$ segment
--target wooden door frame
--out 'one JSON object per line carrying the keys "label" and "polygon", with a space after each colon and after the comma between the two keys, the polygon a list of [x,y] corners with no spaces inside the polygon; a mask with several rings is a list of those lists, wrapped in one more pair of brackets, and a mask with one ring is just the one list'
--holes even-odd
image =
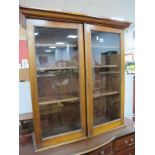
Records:
{"label": "wooden door frame", "polygon": [[[87,105],[87,117],[88,135],[90,136],[94,136],[108,131],[111,130],[116,127],[122,126],[124,123],[124,34],[123,30],[101,26],[86,24],[84,24],[85,41],[85,45],[86,63],[86,87]],[[92,83],[92,58],[91,39],[91,30],[101,31],[106,32],[118,33],[120,34],[120,38],[121,60],[121,93],[120,98],[121,100],[120,119],[115,120],[107,123],[105,123],[96,127],[93,127],[93,102]]]}
{"label": "wooden door frame", "polygon": [[[41,148],[59,144],[62,143],[67,143],[70,141],[74,141],[78,139],[81,139],[86,138],[86,112],[85,83],[85,79],[84,58],[84,51],[83,30],[83,26],[82,24],[78,24],[62,22],[51,21],[43,20],[31,19],[27,19],[26,21],[27,33],[28,41],[29,61],[29,69],[31,88],[32,99],[32,103],[34,122],[34,129],[35,133],[34,133],[36,144],[37,149],[41,149]],[[36,72],[35,49],[34,28],[35,27],[47,27],[52,28],[52,27],[56,28],[77,29],[78,31],[78,39],[79,59],[79,74],[80,94],[80,99],[81,127],[83,127],[79,130],[69,132],[55,136],[54,136],[44,139],[41,138],[41,126],[39,108],[38,102],[37,81]]]}

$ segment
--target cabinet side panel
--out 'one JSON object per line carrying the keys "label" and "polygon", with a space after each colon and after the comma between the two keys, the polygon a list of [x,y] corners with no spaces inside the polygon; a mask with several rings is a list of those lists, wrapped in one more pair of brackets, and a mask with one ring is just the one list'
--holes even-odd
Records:
{"label": "cabinet side panel", "polygon": [[28,43],[29,59],[29,70],[30,78],[31,88],[32,104],[33,110],[34,126],[35,136],[36,144],[39,145],[41,141],[41,135],[40,137],[41,133],[40,120],[39,112],[38,101],[37,84],[36,77],[35,60],[35,53],[34,38],[33,33],[34,35],[34,29],[32,24],[28,19],[27,21],[27,31]]}

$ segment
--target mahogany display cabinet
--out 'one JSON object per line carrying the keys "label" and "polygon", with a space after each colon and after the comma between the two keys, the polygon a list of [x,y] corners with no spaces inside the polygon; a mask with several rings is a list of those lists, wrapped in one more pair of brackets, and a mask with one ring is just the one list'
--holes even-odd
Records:
{"label": "mahogany display cabinet", "polygon": [[29,68],[33,108],[34,126],[34,137],[37,149],[45,148],[50,146],[54,147],[60,145],[77,141],[99,135],[119,127],[123,126],[124,122],[124,41],[123,30],[128,27],[131,23],[117,21],[78,14],[65,13],[20,7],[20,22],[22,26],[26,28],[27,32],[29,59]]}

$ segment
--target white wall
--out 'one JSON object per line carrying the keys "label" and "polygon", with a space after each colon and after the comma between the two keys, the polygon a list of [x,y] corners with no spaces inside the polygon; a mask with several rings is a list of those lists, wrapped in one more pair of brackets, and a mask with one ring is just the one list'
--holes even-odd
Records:
{"label": "white wall", "polygon": [[[130,118],[128,119],[132,119],[133,107],[133,75],[128,75],[130,74],[125,73],[125,117]],[[125,31],[125,54],[129,54],[130,53],[135,54],[135,40],[133,34],[135,30],[135,26],[133,25],[131,26],[127,29]]]}
{"label": "white wall", "polygon": [[19,82],[19,114],[28,113],[32,112],[32,104],[31,100],[30,87],[30,82],[26,81],[28,82]]}
{"label": "white wall", "polygon": [[93,16],[108,18],[115,17],[119,18],[123,18],[126,21],[128,21],[132,23],[135,23],[135,0],[56,0],[20,0],[19,3],[22,6],[31,7],[35,7],[43,9],[52,10],[62,11],[69,12],[76,12],[81,14],[85,14]]}
{"label": "white wall", "polygon": [[130,118],[128,119],[132,119],[133,109],[133,75],[131,75],[125,74],[125,117]]}
{"label": "white wall", "polygon": [[125,29],[124,33],[125,31],[124,35],[125,41],[125,52],[126,54],[131,53],[135,53],[135,37],[134,39],[135,31],[135,26],[133,25],[132,24],[129,28]]}

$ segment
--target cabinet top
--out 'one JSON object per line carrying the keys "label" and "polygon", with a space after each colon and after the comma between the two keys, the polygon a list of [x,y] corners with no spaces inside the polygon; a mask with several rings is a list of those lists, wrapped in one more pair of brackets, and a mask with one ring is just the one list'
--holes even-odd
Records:
{"label": "cabinet top", "polygon": [[30,18],[45,19],[50,20],[65,21],[79,23],[85,23],[101,25],[114,28],[123,29],[127,28],[132,23],[126,22],[118,21],[105,18],[95,17],[91,17],[93,16],[86,15],[75,13],[62,12],[56,11],[46,10],[34,8],[28,8],[20,6],[20,13],[22,13],[26,18]]}

